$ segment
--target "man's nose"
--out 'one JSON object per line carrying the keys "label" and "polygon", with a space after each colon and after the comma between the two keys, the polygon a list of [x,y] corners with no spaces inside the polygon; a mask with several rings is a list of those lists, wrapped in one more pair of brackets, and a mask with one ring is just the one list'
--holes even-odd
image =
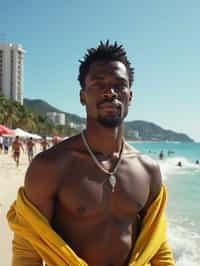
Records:
{"label": "man's nose", "polygon": [[115,88],[109,88],[105,89],[103,94],[104,98],[107,98],[112,97],[112,98],[117,96],[117,94],[115,90],[113,89]]}

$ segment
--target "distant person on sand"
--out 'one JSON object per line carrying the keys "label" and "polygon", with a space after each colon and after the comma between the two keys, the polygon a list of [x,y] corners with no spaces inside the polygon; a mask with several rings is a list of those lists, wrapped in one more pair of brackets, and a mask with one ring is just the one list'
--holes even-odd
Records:
{"label": "distant person on sand", "polygon": [[12,144],[13,158],[16,163],[17,166],[19,166],[20,155],[20,151],[23,150],[24,152],[23,146],[19,138],[19,136],[16,136],[16,137]]}
{"label": "distant person on sand", "polygon": [[0,133],[0,155],[2,153],[3,147],[3,137]]}
{"label": "distant person on sand", "polygon": [[199,160],[195,160],[197,161],[194,163],[199,164]]}
{"label": "distant person on sand", "polygon": [[161,265],[170,266],[175,265],[172,256],[167,240],[165,211],[166,197],[166,187],[162,183],[162,179],[158,163],[151,158],[141,153],[125,141],[124,134],[124,121],[128,113],[133,94],[131,89],[134,71],[130,64],[123,46],[116,43],[112,44],[108,42],[101,42],[98,47],[89,49],[80,64],[79,72],[80,92],[80,102],[86,109],[86,129],[77,135],[66,139],[47,150],[38,154],[33,160],[26,174],[24,187],[19,190],[17,200],[8,213],[8,219],[10,226],[14,232],[13,251],[13,266],[41,265],[44,260],[46,265],[94,266]]}
{"label": "distant person on sand", "polygon": [[6,154],[8,154],[10,144],[10,140],[6,135],[6,138],[5,136],[3,140],[4,152]]}
{"label": "distant person on sand", "polygon": [[27,148],[27,151],[29,163],[32,161],[34,154],[34,150],[35,144],[32,138],[33,137],[30,137],[27,142],[26,144]]}
{"label": "distant person on sand", "polygon": [[42,151],[43,151],[47,150],[49,146],[49,144],[46,137],[44,136],[42,140],[41,139],[41,143]]}

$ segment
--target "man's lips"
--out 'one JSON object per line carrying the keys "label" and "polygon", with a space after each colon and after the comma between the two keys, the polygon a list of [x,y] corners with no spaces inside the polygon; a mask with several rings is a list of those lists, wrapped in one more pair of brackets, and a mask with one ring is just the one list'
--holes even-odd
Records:
{"label": "man's lips", "polygon": [[97,104],[98,108],[105,109],[119,109],[120,108],[120,104],[115,102],[101,102],[103,103],[99,103],[98,106]]}
{"label": "man's lips", "polygon": [[109,110],[112,109],[110,110],[115,109],[119,108],[115,105],[111,104],[103,104],[99,106],[101,109],[107,109]]}

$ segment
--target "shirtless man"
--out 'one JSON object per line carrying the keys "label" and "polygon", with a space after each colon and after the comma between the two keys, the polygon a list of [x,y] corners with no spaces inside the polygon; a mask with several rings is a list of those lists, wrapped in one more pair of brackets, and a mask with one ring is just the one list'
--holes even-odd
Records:
{"label": "shirtless man", "polygon": [[13,158],[16,163],[17,166],[19,166],[20,153],[21,149],[24,151],[22,144],[19,138],[19,136],[16,136],[16,137],[12,144]]}
{"label": "shirtless man", "polygon": [[32,138],[33,137],[30,137],[27,142],[26,144],[27,148],[28,158],[29,163],[32,161],[34,153],[34,150],[35,144]]}
{"label": "shirtless man", "polygon": [[48,150],[49,144],[45,136],[44,136],[40,143],[42,148],[42,151],[45,151],[47,148]]}
{"label": "shirtless man", "polygon": [[0,133],[0,155],[2,153],[3,147],[3,137]]}
{"label": "shirtless man", "polygon": [[[132,98],[131,86],[133,82],[133,71],[122,46],[107,43],[102,43],[95,49],[90,49],[81,62],[79,72],[79,79],[81,87],[80,94],[80,102],[86,109],[87,116],[86,129],[80,134],[67,139],[39,154],[34,158],[27,172],[25,180],[25,193],[27,197],[33,204],[48,220],[52,227],[73,250],[80,257],[87,262],[89,266],[123,266],[127,265],[139,234],[144,216],[150,205],[160,192],[162,183],[159,165],[151,159],[141,154],[125,142],[124,135],[123,121],[127,115]],[[162,260],[166,253],[161,251],[158,259]],[[172,264],[161,264],[167,266]],[[167,253],[172,257],[171,252]]]}

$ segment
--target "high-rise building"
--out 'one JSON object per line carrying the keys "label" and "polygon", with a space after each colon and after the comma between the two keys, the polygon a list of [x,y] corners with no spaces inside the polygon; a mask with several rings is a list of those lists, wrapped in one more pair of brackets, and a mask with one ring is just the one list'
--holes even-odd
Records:
{"label": "high-rise building", "polygon": [[25,52],[20,44],[4,44],[0,43],[0,94],[12,100],[19,101],[22,105],[23,103],[23,64],[24,54]]}
{"label": "high-rise building", "polygon": [[63,125],[63,127],[66,123],[65,119],[65,115],[64,113],[52,112],[47,112],[47,117],[56,125]]}

